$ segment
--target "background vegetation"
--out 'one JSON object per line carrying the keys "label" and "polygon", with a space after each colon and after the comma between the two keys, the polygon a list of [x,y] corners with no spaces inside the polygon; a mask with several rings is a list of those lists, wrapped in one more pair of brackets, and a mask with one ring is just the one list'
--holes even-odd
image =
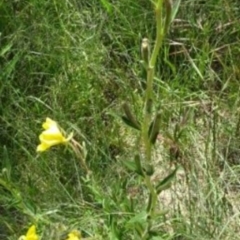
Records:
{"label": "background vegetation", "polygon": [[[0,0],[0,9],[0,197],[0,239],[17,239],[28,227],[31,223],[37,223],[43,239],[60,239],[65,231],[74,228],[81,230],[84,236],[100,236],[104,239],[132,239],[130,232],[120,232],[127,219],[119,217],[117,222],[113,222],[113,215],[120,215],[119,205],[123,195],[134,198],[136,189],[133,187],[139,178],[125,170],[120,162],[131,157],[135,133],[124,126],[119,117],[122,102],[126,100],[131,103],[137,115],[142,107],[141,97],[143,74],[140,62],[140,44],[143,37],[147,37],[153,45],[155,37],[155,23],[151,2],[147,0],[95,1],[55,0],[47,1],[16,1]],[[239,139],[240,115],[240,94],[239,90],[240,72],[239,56],[240,52],[240,27],[239,20],[240,8],[237,0],[186,0],[181,3],[177,18],[172,25],[159,57],[154,88],[162,117],[155,157],[156,178],[161,177],[176,163],[180,164],[184,170],[176,177],[173,187],[160,196],[161,211],[167,211],[167,215],[159,220],[156,239],[239,239],[239,203],[240,143]],[[71,152],[59,147],[40,155],[36,153],[41,124],[48,117],[55,119],[65,129],[70,131],[74,129],[76,137],[80,142],[85,141],[88,152],[88,164],[103,188],[94,189],[95,194],[90,191],[83,179],[79,162]],[[123,187],[121,179],[126,179]],[[139,202],[144,201],[144,196]]]}

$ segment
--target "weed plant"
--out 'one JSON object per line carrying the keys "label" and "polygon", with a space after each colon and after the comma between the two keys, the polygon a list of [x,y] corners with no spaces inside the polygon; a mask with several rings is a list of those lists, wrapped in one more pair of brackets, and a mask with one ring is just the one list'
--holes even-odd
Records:
{"label": "weed plant", "polygon": [[[204,239],[239,239],[239,163],[240,152],[239,135],[240,117],[239,113],[240,49],[239,45],[240,31],[239,18],[240,8],[237,0],[216,0],[202,1],[198,0],[172,1],[126,0],[52,1],[16,1],[0,0],[0,194],[0,239],[18,239],[34,224],[40,239],[50,240],[66,239],[69,232],[75,229],[81,232],[83,239]],[[78,142],[82,148],[77,153],[70,145],[54,147],[43,153],[36,153],[41,126],[47,117],[56,120],[67,134],[74,132],[75,149]],[[161,7],[161,31],[167,26],[153,61],[154,48],[159,42],[155,18],[157,13],[155,4]],[[171,21],[166,20],[170,16],[168,3],[172,6]]]}

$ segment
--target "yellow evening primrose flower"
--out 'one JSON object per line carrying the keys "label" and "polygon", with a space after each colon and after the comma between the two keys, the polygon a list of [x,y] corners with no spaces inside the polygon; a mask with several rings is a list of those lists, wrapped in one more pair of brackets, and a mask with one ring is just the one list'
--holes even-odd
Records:
{"label": "yellow evening primrose flower", "polygon": [[44,131],[40,134],[39,139],[40,139],[40,143],[37,147],[37,152],[41,152],[45,151],[51,147],[59,144],[66,143],[73,137],[73,133],[71,133],[66,139],[60,130],[58,126],[57,122],[56,122],[49,118],[46,118],[46,120],[43,124],[42,126],[44,129]]}
{"label": "yellow evening primrose flower", "polygon": [[36,229],[35,225],[32,225],[28,230],[26,235],[24,235],[19,238],[19,240],[39,240],[39,238],[37,234],[36,233]]}
{"label": "yellow evening primrose flower", "polygon": [[68,234],[68,238],[65,240],[81,240],[82,238],[81,237],[81,233],[79,231],[75,230],[72,231]]}

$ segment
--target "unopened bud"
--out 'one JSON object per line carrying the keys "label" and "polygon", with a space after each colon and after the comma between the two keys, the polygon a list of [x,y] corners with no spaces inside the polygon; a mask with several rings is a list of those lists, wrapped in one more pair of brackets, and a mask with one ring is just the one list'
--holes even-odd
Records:
{"label": "unopened bud", "polygon": [[147,66],[148,66],[150,55],[150,51],[149,40],[147,38],[143,38],[142,40],[141,47],[141,55],[142,59]]}

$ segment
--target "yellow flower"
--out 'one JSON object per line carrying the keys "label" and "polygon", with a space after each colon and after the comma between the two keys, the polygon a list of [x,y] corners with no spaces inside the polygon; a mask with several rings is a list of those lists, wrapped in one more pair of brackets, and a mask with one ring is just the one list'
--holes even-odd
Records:
{"label": "yellow flower", "polygon": [[26,235],[21,236],[19,239],[20,240],[38,240],[39,238],[37,234],[36,233],[36,229],[35,225],[32,225],[28,230]]}
{"label": "yellow flower", "polygon": [[81,237],[81,233],[79,231],[75,230],[72,231],[68,234],[68,238],[65,240],[81,240],[82,238]]}
{"label": "yellow flower", "polygon": [[40,143],[37,147],[37,152],[41,152],[45,151],[51,147],[62,143],[67,143],[73,136],[72,132],[66,139],[63,135],[59,128],[57,123],[51,119],[50,118],[46,118],[46,120],[43,124],[42,126],[45,130],[39,135]]}

